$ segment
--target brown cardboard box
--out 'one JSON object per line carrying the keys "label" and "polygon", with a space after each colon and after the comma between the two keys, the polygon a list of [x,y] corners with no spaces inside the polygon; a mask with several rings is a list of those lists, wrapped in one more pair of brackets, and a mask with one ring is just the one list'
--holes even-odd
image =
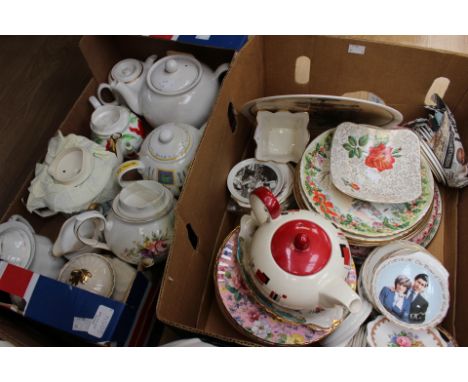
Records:
{"label": "brown cardboard box", "polygon": [[[238,112],[244,103],[258,97],[285,94],[341,94],[363,89],[379,95],[391,106],[401,111],[407,121],[425,115],[423,105],[426,93],[435,78],[443,76],[451,79],[451,85],[444,98],[455,114],[465,146],[468,147],[468,78],[468,56],[396,45],[332,37],[300,36],[263,36],[252,38],[236,57],[227,76],[188,179],[176,213],[176,236],[167,263],[157,309],[157,317],[165,323],[191,332],[241,344],[254,345],[258,343],[242,334],[223,316],[214,294],[213,260],[220,245],[226,236],[237,224],[236,217],[227,212],[228,194],[226,180],[229,170],[245,156],[253,134],[253,127]],[[468,206],[468,190],[457,190],[442,188],[444,212],[441,226],[429,249],[450,271],[451,307],[443,325],[464,345],[468,345],[468,328],[464,323],[468,317],[467,299],[468,279],[462,276],[468,268],[468,259],[463,254],[463,248],[468,245],[468,215],[464,212]],[[310,81],[304,84],[295,82],[296,58],[306,56],[311,59]]]}
{"label": "brown cardboard box", "polygon": [[[95,94],[99,83],[107,81],[107,76],[109,71],[115,63],[121,59],[131,57],[143,60],[151,54],[156,54],[160,57],[164,56],[169,51],[177,51],[191,54],[214,69],[222,63],[231,61],[234,54],[232,50],[213,48],[184,44],[174,41],[159,40],[146,37],[130,36],[86,36],[81,39],[80,47],[93,76],[60,125],[53,128],[47,125],[41,133],[47,135],[47,139],[39,140],[43,146],[31,152],[31,167],[24,172],[29,174],[21,179],[12,199],[5,201],[5,208],[1,210],[1,222],[5,221],[13,214],[21,214],[31,223],[38,234],[46,236],[54,241],[65,218],[59,215],[48,218],[44,218],[28,213],[24,205],[23,201],[27,199],[29,186],[34,174],[34,163],[42,161],[47,148],[47,140],[55,134],[58,127],[64,134],[74,133],[89,136],[89,121],[93,109],[87,100],[90,96]],[[10,341],[17,345],[37,346],[87,345],[83,342],[73,337],[23,318],[12,312],[0,308],[0,337]],[[60,92],[56,89],[58,93],[50,94],[51,98],[61,97]],[[73,76],[73,66],[69,75]],[[156,274],[161,273],[161,269],[157,269]],[[20,155],[25,155],[22,150]],[[14,166],[13,162],[9,163]]]}

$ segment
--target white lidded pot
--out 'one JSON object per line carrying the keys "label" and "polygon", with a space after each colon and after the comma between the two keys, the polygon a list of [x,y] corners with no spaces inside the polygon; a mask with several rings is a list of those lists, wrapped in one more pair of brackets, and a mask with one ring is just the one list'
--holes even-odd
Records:
{"label": "white lidded pot", "polygon": [[[98,86],[97,94],[99,101],[103,104],[109,104],[117,105],[123,103],[127,105],[131,110],[137,114],[142,115],[142,111],[138,99],[142,88],[145,84],[148,71],[157,58],[157,55],[151,55],[143,62],[133,58],[128,58],[120,61],[114,65],[109,74],[108,79],[108,83],[103,83]],[[110,90],[116,99],[111,102],[106,102],[102,94],[105,89]]]}
{"label": "white lidded pot", "polygon": [[304,210],[281,212],[280,204],[271,191],[265,187],[259,187],[252,192],[250,198],[252,209],[252,215],[258,226],[247,248],[248,254],[247,271],[260,292],[272,302],[284,307],[297,310],[314,310],[318,308],[330,308],[341,304],[353,313],[361,310],[361,299],[350,287],[345,280],[347,272],[343,260],[344,253],[338,237],[339,232],[332,224],[313,212]]}
{"label": "white lidded pot", "polygon": [[56,280],[65,261],[52,255],[52,243],[47,237],[36,234],[33,228],[26,219],[19,215],[12,215],[6,223],[0,224],[0,260],[28,269],[39,274]]}
{"label": "white lidded pot", "polygon": [[127,183],[122,181],[122,177],[127,173],[134,170],[138,170],[144,179],[155,180],[162,184],[172,191],[175,197],[179,195],[185,180],[186,175],[194,157],[202,136],[203,128],[200,130],[186,124],[178,123],[167,123],[157,128],[150,133],[144,141],[139,152],[139,160],[133,160],[123,163],[117,171],[118,181],[123,186]]}
{"label": "white lidded pot", "polygon": [[[76,216],[77,222],[74,226],[75,235],[82,243],[91,247],[104,249],[112,252],[121,259],[131,264],[142,264],[146,266],[150,266],[166,257],[172,240],[174,221],[174,209],[175,201],[171,192],[156,181],[144,180],[128,183],[113,200],[112,208],[105,217],[97,211],[88,211]],[[90,219],[98,219],[101,224],[95,224],[96,229],[104,231],[105,242],[99,241],[97,233],[89,237],[85,237],[79,228]]]}

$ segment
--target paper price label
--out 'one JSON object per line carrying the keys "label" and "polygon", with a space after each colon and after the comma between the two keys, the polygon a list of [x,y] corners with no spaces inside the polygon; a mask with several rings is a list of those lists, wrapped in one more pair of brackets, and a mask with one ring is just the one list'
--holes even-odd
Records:
{"label": "paper price label", "polygon": [[364,55],[365,53],[366,47],[362,45],[349,44],[348,51],[348,53],[355,54]]}
{"label": "paper price label", "polygon": [[97,310],[95,315],[91,322],[88,331],[87,329],[88,334],[98,338],[102,338],[111,320],[114,313],[114,310],[106,306],[100,305]]}

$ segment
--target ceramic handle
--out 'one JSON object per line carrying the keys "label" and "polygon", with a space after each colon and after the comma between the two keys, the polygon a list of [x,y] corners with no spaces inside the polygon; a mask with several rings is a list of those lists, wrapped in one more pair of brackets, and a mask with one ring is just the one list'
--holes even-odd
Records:
{"label": "ceramic handle", "polygon": [[102,105],[100,101],[94,96],[90,96],[88,100],[89,100],[90,104],[96,109],[100,108]]}
{"label": "ceramic handle", "polygon": [[[112,88],[109,84],[105,83],[101,83],[98,87],[97,92],[97,96],[101,104],[107,104],[118,105],[117,97],[115,95]],[[103,90],[108,89],[113,95],[115,99],[111,102],[107,102],[103,99],[101,94]]]}
{"label": "ceramic handle", "polygon": [[120,186],[124,187],[130,183],[132,182],[128,181],[123,181],[122,178],[126,173],[136,170],[139,170],[140,174],[145,168],[145,167],[144,163],[138,160],[132,160],[123,163],[119,166],[116,172],[117,179]]}
{"label": "ceramic handle", "polygon": [[149,66],[153,65],[153,64],[157,59],[158,56],[155,54],[150,56],[145,60],[145,66],[149,67]]}
{"label": "ceramic handle", "polygon": [[16,221],[20,222],[24,224],[30,229],[33,234],[35,233],[34,229],[30,223],[23,217],[21,215],[17,215],[15,214],[10,217],[9,221]]}
{"label": "ceramic handle", "polygon": [[76,217],[76,221],[74,227],[74,233],[78,240],[84,244],[90,246],[94,248],[99,248],[107,250],[111,250],[109,246],[105,243],[93,238],[82,237],[80,233],[80,228],[84,222],[90,219],[97,219],[101,220],[103,224],[98,228],[100,231],[104,230],[106,223],[107,223],[105,217],[97,211],[88,211],[81,214]]}
{"label": "ceramic handle", "polygon": [[270,219],[274,219],[278,217],[281,212],[281,208],[280,204],[272,192],[266,187],[260,187],[251,192],[250,197],[249,198],[253,215],[256,220],[257,220],[258,224],[262,224],[266,222]]}
{"label": "ceramic handle", "polygon": [[224,63],[218,67],[214,73],[215,78],[218,79],[220,75],[228,71],[229,69],[229,65],[228,63]]}

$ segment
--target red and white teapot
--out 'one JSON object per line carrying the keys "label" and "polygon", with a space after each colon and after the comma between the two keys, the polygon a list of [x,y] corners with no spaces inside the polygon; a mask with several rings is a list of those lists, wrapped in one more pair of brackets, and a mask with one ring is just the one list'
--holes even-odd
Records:
{"label": "red and white teapot", "polygon": [[258,290],[271,301],[286,308],[298,310],[312,310],[330,308],[336,305],[342,305],[352,312],[360,311],[361,299],[345,282],[347,271],[344,265],[344,257],[350,255],[349,248],[342,234],[332,224],[313,212],[304,210],[281,212],[280,205],[271,191],[264,186],[254,190],[250,196],[252,215],[242,221],[241,225],[248,224],[257,226],[250,239],[246,240],[247,261],[245,270],[250,276]]}

